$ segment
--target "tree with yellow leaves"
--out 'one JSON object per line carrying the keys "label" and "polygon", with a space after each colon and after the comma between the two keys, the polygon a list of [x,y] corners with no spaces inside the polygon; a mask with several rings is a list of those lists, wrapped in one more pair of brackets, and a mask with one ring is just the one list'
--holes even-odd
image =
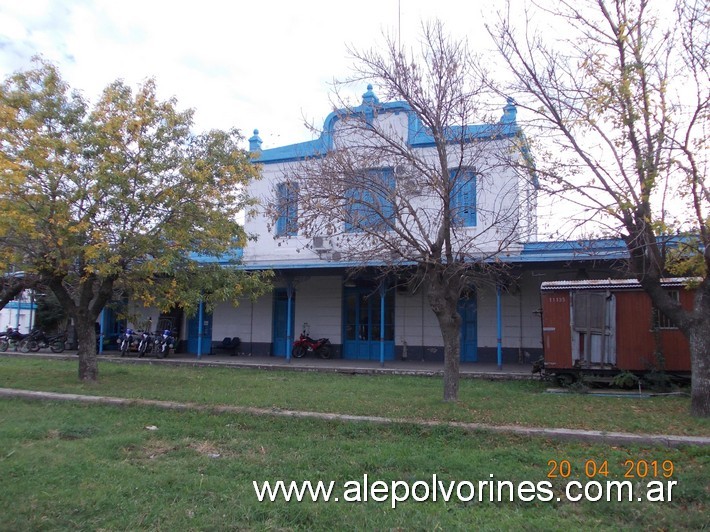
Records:
{"label": "tree with yellow leaves", "polygon": [[[201,301],[234,300],[245,293],[257,294],[265,288],[268,275],[250,274],[219,265],[247,240],[238,214],[251,204],[245,185],[259,174],[246,152],[237,146],[241,138],[237,130],[192,134],[193,110],[178,111],[175,99],[158,100],[155,83],[151,79],[134,91],[119,80],[108,86],[93,106],[64,82],[55,66],[37,59],[32,69],[14,74],[0,86],[0,210],[0,269],[22,271],[37,278],[55,294],[68,316],[74,319],[79,343],[79,378],[96,381],[98,374],[94,323],[108,301],[126,295],[163,309],[178,304],[190,312]],[[195,256],[214,257],[213,261],[195,261]]]}

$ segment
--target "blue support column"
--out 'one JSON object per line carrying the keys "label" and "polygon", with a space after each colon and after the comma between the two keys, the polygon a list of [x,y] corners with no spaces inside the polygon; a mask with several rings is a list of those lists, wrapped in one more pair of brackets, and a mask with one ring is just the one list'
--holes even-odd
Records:
{"label": "blue support column", "polygon": [[198,306],[198,328],[197,351],[197,358],[200,359],[202,355],[202,341],[204,325],[203,321],[204,319],[204,303],[201,299]]}
{"label": "blue support column", "polygon": [[100,356],[103,352],[103,341],[105,326],[105,318],[104,320],[105,309],[102,309],[99,315],[99,319],[100,331],[98,337],[98,353]]}
{"label": "blue support column", "polygon": [[291,321],[292,307],[292,302],[294,290],[293,282],[288,279],[286,288],[287,298],[287,316],[286,325],[287,329],[286,334],[286,359],[289,364],[291,361],[291,356],[293,340],[292,335],[292,325]]}
{"label": "blue support column", "polygon": [[19,333],[20,323],[20,318],[21,298],[22,294],[21,294],[17,296],[16,301],[17,305],[16,306],[16,316],[15,331]]}
{"label": "blue support column", "polygon": [[34,315],[35,305],[34,290],[32,290],[31,293],[30,306],[29,313],[29,317],[28,332],[31,332],[33,329],[33,324],[35,316]]}
{"label": "blue support column", "polygon": [[496,289],[497,330],[497,361],[498,369],[502,369],[502,307],[501,294],[502,290],[500,284],[497,284]]}
{"label": "blue support column", "polygon": [[385,353],[385,302],[386,286],[384,281],[382,281],[379,288],[380,294],[380,363],[382,367],[384,367]]}

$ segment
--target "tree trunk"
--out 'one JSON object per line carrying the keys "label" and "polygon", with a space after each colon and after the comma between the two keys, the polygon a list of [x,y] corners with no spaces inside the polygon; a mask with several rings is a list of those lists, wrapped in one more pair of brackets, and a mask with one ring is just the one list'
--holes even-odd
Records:
{"label": "tree trunk", "polygon": [[690,346],[692,387],[691,388],[691,415],[699,417],[710,417],[710,290],[707,284],[703,283],[696,292],[694,308],[694,313],[698,318],[687,332]]}
{"label": "tree trunk", "polygon": [[63,275],[56,275],[48,278],[47,285],[55,295],[65,311],[74,321],[78,342],[79,369],[78,374],[80,381],[98,381],[98,368],[96,336],[96,321],[104,306],[111,296],[113,285],[116,280],[116,276],[109,276],[99,281],[93,274],[84,279],[70,292],[65,285]]}
{"label": "tree trunk", "polygon": [[703,324],[705,326],[700,326],[694,327],[690,335],[691,370],[692,374],[691,401],[691,415],[699,417],[710,417],[710,326]]}
{"label": "tree trunk", "polygon": [[87,318],[82,319],[75,319],[76,332],[79,344],[78,350],[79,364],[79,379],[83,381],[94,381],[98,380],[98,363],[96,349],[96,341],[95,320]]}
{"label": "tree trunk", "polygon": [[444,377],[443,375],[444,392],[443,399],[447,402],[454,402],[458,400],[460,372],[459,368],[460,356],[460,318],[455,309],[453,315],[437,315],[443,338],[444,344]]}
{"label": "tree trunk", "polygon": [[433,281],[428,288],[428,297],[430,305],[438,320],[444,344],[444,355],[443,398],[445,402],[454,402],[458,400],[459,381],[460,375],[459,367],[460,357],[460,338],[461,318],[457,310],[458,298],[440,283]]}

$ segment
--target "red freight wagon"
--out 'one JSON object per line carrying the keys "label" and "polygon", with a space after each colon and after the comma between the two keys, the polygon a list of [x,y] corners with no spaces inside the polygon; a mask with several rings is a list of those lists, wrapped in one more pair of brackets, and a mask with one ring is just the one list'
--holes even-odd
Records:
{"label": "red freight wagon", "polygon": [[[690,362],[689,343],[685,337],[664,314],[657,310],[636,279],[598,280],[545,282],[541,286],[544,363],[544,375],[555,376],[560,383],[569,384],[581,376],[602,380],[610,380],[615,374],[624,371],[640,374],[651,371],[663,370],[672,377],[687,378],[690,374]],[[662,280],[663,287],[687,309],[693,309],[694,290],[687,288],[689,278],[671,278]]]}

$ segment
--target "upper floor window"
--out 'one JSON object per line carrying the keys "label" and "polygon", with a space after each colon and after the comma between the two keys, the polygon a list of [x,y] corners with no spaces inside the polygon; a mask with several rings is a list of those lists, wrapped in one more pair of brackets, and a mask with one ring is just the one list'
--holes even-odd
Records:
{"label": "upper floor window", "polygon": [[298,184],[291,182],[282,182],[277,185],[278,216],[276,224],[276,236],[295,236],[298,231]]}
{"label": "upper floor window", "polygon": [[359,180],[357,186],[350,189],[346,195],[348,203],[346,209],[345,230],[349,232],[377,229],[386,230],[388,225],[394,218],[394,198],[395,182],[393,168],[368,169]]}
{"label": "upper floor window", "polygon": [[476,176],[473,169],[465,168],[451,170],[451,177],[453,181],[453,185],[451,193],[450,206],[454,223],[466,227],[475,226],[477,222],[476,217]]}

